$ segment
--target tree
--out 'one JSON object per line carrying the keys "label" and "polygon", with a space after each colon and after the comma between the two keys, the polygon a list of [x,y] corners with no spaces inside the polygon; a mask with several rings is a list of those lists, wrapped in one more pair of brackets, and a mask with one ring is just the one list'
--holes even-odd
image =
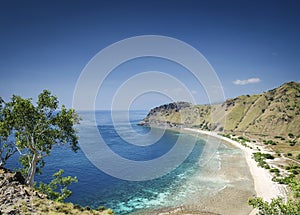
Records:
{"label": "tree", "polygon": [[[296,178],[294,174],[290,174],[290,175],[283,178],[279,178],[271,179],[281,184],[287,184],[293,195],[289,197],[289,198],[286,202],[281,198],[280,197],[273,199],[270,203],[265,201],[264,202],[262,198],[257,197],[248,199],[248,204],[254,208],[257,208],[259,211],[258,215],[271,215],[275,214],[282,215],[291,215],[300,214],[300,181]],[[288,170],[289,169],[293,169],[298,166],[289,166]]]}
{"label": "tree", "polygon": [[269,203],[263,200],[262,198],[256,197],[257,198],[252,198],[248,200],[248,204],[252,206],[253,208],[257,208],[259,210],[258,215],[291,215],[300,214],[300,203],[299,199],[292,200],[290,199],[285,203],[283,199],[281,198],[271,199],[273,200]]}
{"label": "tree", "polygon": [[2,110],[3,114],[3,118],[7,125],[6,129],[10,129],[10,125],[15,135],[15,144],[19,151],[21,152],[20,161],[23,168],[23,173],[26,180],[26,184],[30,186],[34,185],[34,177],[36,173],[40,173],[44,165],[44,158],[49,155],[54,145],[61,144],[69,144],[75,153],[79,148],[78,145],[78,139],[76,130],[74,129],[74,125],[79,123],[79,117],[73,109],[67,109],[64,105],[59,109],[57,97],[53,96],[49,91],[45,90],[38,96],[38,100],[36,105],[32,104],[32,99],[25,99],[14,95],[11,100],[11,102],[6,103]]}
{"label": "tree", "polygon": [[9,140],[9,138],[11,135],[12,128],[4,121],[3,112],[3,107],[5,104],[2,98],[0,96],[0,167],[3,167],[6,163],[6,162],[17,150],[13,142],[14,141]]}
{"label": "tree", "polygon": [[17,149],[12,141],[7,140],[7,137],[3,136],[0,133],[0,167],[4,167],[4,166],[9,158],[18,151],[17,150]]}
{"label": "tree", "polygon": [[68,176],[66,177],[62,177],[62,175],[64,172],[61,168],[59,171],[53,174],[53,180],[48,184],[46,184],[42,182],[40,182],[38,187],[36,188],[40,191],[44,193],[48,196],[48,198],[55,201],[62,202],[72,194],[72,193],[69,189],[68,191],[68,186],[74,182],[78,182],[77,178],[75,177]]}

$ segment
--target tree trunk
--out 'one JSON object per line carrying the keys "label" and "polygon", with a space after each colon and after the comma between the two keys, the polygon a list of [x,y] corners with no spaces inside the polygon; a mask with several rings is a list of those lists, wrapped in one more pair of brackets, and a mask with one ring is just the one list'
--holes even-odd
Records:
{"label": "tree trunk", "polygon": [[34,183],[34,178],[36,171],[37,158],[37,153],[34,153],[31,163],[31,168],[29,168],[28,177],[27,175],[26,184],[31,187],[32,187]]}
{"label": "tree trunk", "polygon": [[6,165],[5,160],[4,162],[1,158],[0,164],[0,168],[4,167],[5,163]]}
{"label": "tree trunk", "polygon": [[[2,157],[2,153],[4,153],[4,151],[3,152],[1,147],[1,150],[0,150],[0,167],[4,167],[4,166],[6,162],[5,162],[5,158],[4,157]],[[2,146],[1,146],[2,147]]]}

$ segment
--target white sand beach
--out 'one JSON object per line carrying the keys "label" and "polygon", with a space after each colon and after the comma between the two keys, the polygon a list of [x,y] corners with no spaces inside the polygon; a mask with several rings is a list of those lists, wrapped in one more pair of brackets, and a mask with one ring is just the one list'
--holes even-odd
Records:
{"label": "white sand beach", "polygon": [[[272,176],[267,169],[265,169],[258,167],[256,162],[252,157],[252,153],[257,152],[256,146],[260,148],[261,152],[268,153],[259,144],[251,143],[247,143],[247,145],[252,146],[253,149],[246,147],[235,141],[220,135],[215,132],[204,131],[197,129],[185,128],[180,132],[186,132],[192,134],[199,134],[221,140],[225,144],[225,148],[229,147],[231,152],[232,149],[237,148],[242,151],[233,154],[225,152],[219,156],[222,160],[221,167],[217,172],[213,171],[211,177],[221,177],[228,184],[222,189],[217,192],[203,198],[200,193],[195,192],[195,193],[188,201],[184,201],[182,205],[177,207],[163,208],[155,210],[146,210],[133,213],[135,215],[139,214],[148,215],[164,215],[168,214],[179,215],[195,214],[200,215],[214,215],[218,214],[227,215],[237,214],[244,215],[256,215],[258,211],[247,204],[247,199],[256,196],[261,197],[266,201],[271,201],[272,198],[281,197],[286,198],[286,190],[284,185],[281,185],[272,181]],[[210,166],[206,169],[209,170]]]}
{"label": "white sand beach", "polygon": [[[286,191],[285,186],[272,181],[272,176],[267,169],[262,168],[257,166],[257,165],[256,161],[252,158],[252,153],[257,152],[257,150],[246,147],[235,141],[223,136],[219,135],[215,132],[205,131],[197,129],[186,128],[184,129],[188,131],[197,132],[205,135],[209,135],[223,140],[228,142],[234,146],[242,150],[245,156],[245,158],[249,167],[249,169],[254,181],[254,185],[256,193],[258,197],[262,197],[265,201],[271,201],[272,198],[281,197],[285,198],[286,194]],[[255,147],[256,149],[256,144]]]}

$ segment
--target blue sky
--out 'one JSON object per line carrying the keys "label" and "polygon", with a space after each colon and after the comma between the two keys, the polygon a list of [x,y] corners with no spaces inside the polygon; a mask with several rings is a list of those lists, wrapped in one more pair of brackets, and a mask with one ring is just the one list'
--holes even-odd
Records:
{"label": "blue sky", "polygon": [[[225,97],[229,98],[244,94],[251,94],[260,93],[279,86],[288,81],[300,81],[300,52],[300,15],[299,11],[300,5],[298,0],[242,1],[197,1],[0,1],[0,95],[6,100],[10,98],[12,94],[35,98],[43,89],[48,89],[58,96],[63,103],[71,107],[73,94],[76,82],[84,67],[94,55],[104,48],[120,40],[139,35],[160,35],[172,37],[183,41],[194,47],[205,56],[216,72],[224,89]],[[108,78],[104,90],[97,98],[96,109],[110,109],[111,97],[116,89],[133,74],[150,70],[160,70],[175,76],[180,80],[188,85],[197,103],[208,103],[203,90],[186,72],[180,72],[180,68],[162,60],[142,59],[121,66]],[[133,107],[137,109],[147,109],[171,100],[162,95],[147,94],[136,100]],[[165,91],[177,90],[170,88]]]}

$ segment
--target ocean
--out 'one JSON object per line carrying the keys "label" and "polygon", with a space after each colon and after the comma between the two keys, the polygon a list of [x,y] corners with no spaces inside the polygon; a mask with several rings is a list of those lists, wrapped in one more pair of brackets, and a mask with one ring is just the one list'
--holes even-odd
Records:
{"label": "ocean", "polygon": [[[220,144],[215,140],[210,140],[209,144],[203,137],[171,130],[165,130],[162,136],[158,139],[156,133],[160,135],[161,129],[154,130],[150,133],[151,128],[139,126],[136,124],[146,116],[147,111],[129,111],[129,124],[125,112],[119,111],[114,113],[114,123],[112,120],[110,111],[97,111],[95,112],[79,112],[82,119],[81,124],[77,126],[80,138],[80,147],[92,142],[97,144],[99,134],[93,133],[93,117],[95,117],[97,125],[98,131],[107,145],[113,152],[126,159],[141,162],[159,158],[170,152],[175,145],[179,137],[184,137],[184,143],[179,143],[189,145],[195,143],[190,154],[187,157],[178,167],[163,176],[154,179],[141,181],[130,181],[111,176],[95,166],[87,157],[82,149],[75,153],[65,146],[55,146],[50,156],[45,159],[46,163],[42,174],[35,177],[36,181],[50,182],[51,175],[60,169],[65,169],[65,175],[77,176],[78,182],[69,186],[73,194],[65,201],[84,206],[89,206],[95,209],[100,206],[104,206],[108,208],[112,208],[116,214],[124,215],[141,210],[149,210],[162,208],[179,206],[191,200],[196,193],[197,198],[208,195],[223,188],[226,182],[219,178],[213,174],[214,170],[220,168],[219,152],[230,150],[223,146],[219,147],[217,151],[211,151],[212,155],[208,164],[204,161],[202,155],[203,151],[207,145]],[[18,154],[6,164],[8,168],[14,168],[18,166],[17,161]],[[136,170],[131,168],[125,168],[128,174],[134,174]],[[107,154],[98,153],[90,156],[107,156]],[[179,156],[183,156],[180,154],[174,154],[174,159]],[[132,144],[129,142],[139,142],[140,145]],[[146,134],[151,134],[144,138],[140,136]],[[113,163],[110,168],[114,168]],[[176,151],[172,153],[181,153]],[[123,137],[127,137],[126,141]],[[156,141],[151,145],[152,141]]]}

